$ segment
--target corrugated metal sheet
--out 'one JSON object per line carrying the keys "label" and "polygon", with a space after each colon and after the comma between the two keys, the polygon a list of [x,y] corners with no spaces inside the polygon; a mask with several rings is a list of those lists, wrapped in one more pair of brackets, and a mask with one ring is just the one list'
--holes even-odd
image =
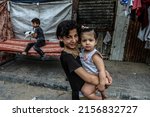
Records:
{"label": "corrugated metal sheet", "polygon": [[86,24],[90,25],[90,26],[98,29],[104,31],[113,30],[114,26],[115,9],[115,4],[114,0],[79,0],[78,18],[78,23],[81,24]]}
{"label": "corrugated metal sheet", "polygon": [[96,29],[99,35],[98,39],[97,48],[106,58],[108,58],[110,54],[111,44],[110,42],[109,45],[104,45],[103,40],[106,34],[106,31],[109,31],[111,35],[112,36],[114,28],[115,17],[115,13],[116,1],[114,0],[77,0],[77,2],[73,2],[77,4],[78,4],[77,15],[77,22],[80,24],[84,24],[88,26],[92,27]]}
{"label": "corrugated metal sheet", "polygon": [[126,41],[125,50],[124,59],[125,61],[140,62],[146,62],[147,59],[150,58],[150,50],[144,48],[145,44],[145,42],[140,40],[140,39],[137,38],[138,32],[139,32],[140,24],[141,23],[137,22],[131,20],[129,25],[127,38]]}

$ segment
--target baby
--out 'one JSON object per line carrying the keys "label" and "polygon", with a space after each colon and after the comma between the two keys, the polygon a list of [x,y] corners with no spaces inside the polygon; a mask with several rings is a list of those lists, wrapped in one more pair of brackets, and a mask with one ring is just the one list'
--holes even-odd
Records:
{"label": "baby", "polygon": [[106,88],[107,87],[112,84],[112,79],[109,79],[106,77],[108,73],[107,72],[105,69],[105,65],[104,64],[102,55],[97,51],[95,47],[97,43],[97,36],[96,32],[92,29],[88,27],[82,26],[80,31],[81,31],[79,35],[80,36],[80,40],[82,47],[80,55],[80,59],[83,67],[86,71],[92,74],[98,75],[99,76],[100,84],[98,85],[101,93],[102,97],[96,95],[97,88],[98,87],[91,84],[87,83],[84,84],[81,91],[82,91],[85,96],[89,99],[97,99],[95,100],[101,99],[105,99],[107,97],[104,92]]}

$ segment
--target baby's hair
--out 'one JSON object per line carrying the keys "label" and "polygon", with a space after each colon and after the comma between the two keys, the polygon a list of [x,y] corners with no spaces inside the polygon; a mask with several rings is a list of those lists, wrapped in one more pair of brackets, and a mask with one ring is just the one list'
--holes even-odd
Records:
{"label": "baby's hair", "polygon": [[79,34],[79,42],[81,42],[81,37],[84,32],[92,32],[93,31],[94,36],[97,41],[98,35],[95,29],[93,28],[87,27],[89,26],[82,25],[81,27],[80,25]]}
{"label": "baby's hair", "polygon": [[33,23],[40,24],[40,19],[36,18],[35,18],[30,21]]}

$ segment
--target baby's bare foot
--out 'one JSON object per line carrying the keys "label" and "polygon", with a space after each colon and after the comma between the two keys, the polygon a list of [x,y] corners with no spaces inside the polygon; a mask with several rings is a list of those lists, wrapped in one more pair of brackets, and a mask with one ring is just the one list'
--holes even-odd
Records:
{"label": "baby's bare foot", "polygon": [[109,97],[104,93],[106,92],[101,92],[101,95],[103,100],[107,98]]}

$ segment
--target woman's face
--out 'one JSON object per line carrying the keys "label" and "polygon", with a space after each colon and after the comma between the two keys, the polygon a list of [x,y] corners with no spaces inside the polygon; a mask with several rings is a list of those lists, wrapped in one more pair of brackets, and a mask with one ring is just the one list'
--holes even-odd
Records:
{"label": "woman's face", "polygon": [[64,42],[64,46],[69,49],[75,49],[76,48],[78,43],[77,44],[78,40],[78,36],[77,31],[76,29],[73,29],[69,31],[69,35],[68,36],[64,36],[61,40]]}

